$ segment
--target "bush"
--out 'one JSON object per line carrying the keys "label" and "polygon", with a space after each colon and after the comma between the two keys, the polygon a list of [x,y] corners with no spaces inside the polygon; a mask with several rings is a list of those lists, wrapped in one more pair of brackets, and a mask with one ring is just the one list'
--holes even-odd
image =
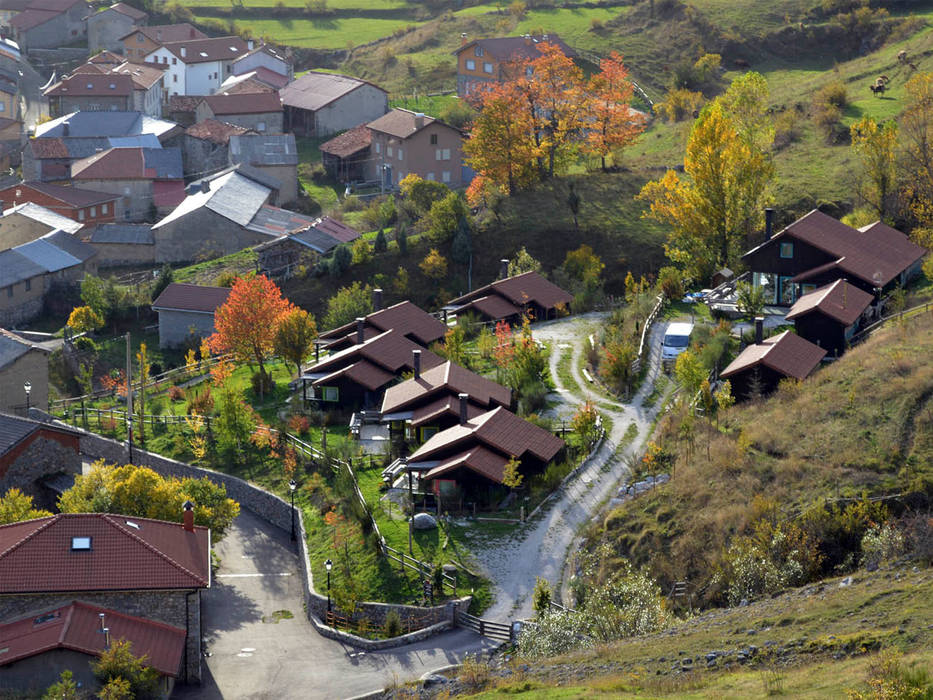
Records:
{"label": "bush", "polygon": [[658,273],[658,284],[661,291],[668,300],[677,300],[682,298],[684,294],[684,280],[683,273],[677,268],[670,266],[665,266],[660,269]]}
{"label": "bush", "polygon": [[705,101],[702,93],[682,88],[673,88],[667,92],[663,101],[656,106],[659,113],[667,122],[677,122],[687,119],[694,119]]}
{"label": "bush", "polygon": [[440,113],[440,119],[446,123],[459,129],[464,129],[472,122],[476,115],[475,110],[464,100],[459,99],[449,103]]}
{"label": "bush", "polygon": [[402,635],[402,625],[399,613],[394,609],[388,611],[385,618],[384,630],[386,637],[392,638]]}
{"label": "bush", "polygon": [[545,579],[538,576],[533,593],[533,610],[540,616],[549,611],[552,595],[550,583]]}
{"label": "bush", "polygon": [[[186,414],[191,415],[209,415],[213,412],[214,406],[214,399],[213,399],[210,386],[206,385],[203,390],[199,391],[197,389],[193,389],[188,399],[186,407]],[[179,387],[172,387],[177,389]]]}
{"label": "bush", "polygon": [[185,399],[185,394],[184,390],[180,387],[174,385],[169,388],[168,392],[168,396],[171,401],[177,401]]}
{"label": "bush", "polygon": [[458,680],[465,685],[473,689],[477,689],[483,686],[488,682],[490,674],[488,664],[482,661],[476,656],[468,653],[463,659],[458,675]]}
{"label": "bush", "polygon": [[293,433],[300,435],[306,434],[310,427],[310,422],[307,416],[297,414],[291,416],[288,421],[288,430]]}
{"label": "bush", "polygon": [[73,341],[73,345],[77,350],[87,352],[96,352],[98,349],[98,345],[90,338],[86,336],[82,336],[77,338]]}
{"label": "bush", "polygon": [[230,270],[225,270],[220,273],[215,282],[216,286],[221,287],[232,287],[233,285],[239,277],[237,272]]}
{"label": "bush", "polygon": [[269,394],[274,388],[274,382],[271,375],[267,372],[261,372],[257,371],[252,375],[250,380],[252,392],[256,396],[264,396]]}
{"label": "bush", "polygon": [[874,567],[884,562],[889,561],[901,555],[905,549],[905,539],[903,534],[893,523],[884,523],[884,524],[872,526],[861,539],[862,564],[865,566]]}

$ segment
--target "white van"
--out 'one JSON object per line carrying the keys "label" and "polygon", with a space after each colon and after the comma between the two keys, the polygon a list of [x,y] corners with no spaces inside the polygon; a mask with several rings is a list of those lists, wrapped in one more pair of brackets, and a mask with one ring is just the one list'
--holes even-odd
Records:
{"label": "white van", "polygon": [[662,343],[662,363],[666,366],[673,365],[677,357],[689,346],[694,325],[692,323],[676,322],[669,324],[664,336]]}

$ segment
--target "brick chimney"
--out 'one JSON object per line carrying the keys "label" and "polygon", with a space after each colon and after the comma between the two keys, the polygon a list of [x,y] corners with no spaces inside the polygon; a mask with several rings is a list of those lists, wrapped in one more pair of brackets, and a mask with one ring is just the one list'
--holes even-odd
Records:
{"label": "brick chimney", "polygon": [[763,329],[764,317],[755,317],[755,344],[759,345],[763,343]]}
{"label": "brick chimney", "polygon": [[502,280],[506,279],[508,276],[508,271],[509,259],[501,259],[500,264],[499,279]]}
{"label": "brick chimney", "polygon": [[356,320],[356,344],[360,344],[364,343],[365,337],[364,338],[365,321],[365,317],[357,317]]}
{"label": "brick chimney", "polygon": [[463,32],[462,34],[461,32],[461,46],[467,45],[468,41],[468,37],[467,33]]}
{"label": "brick chimney", "polygon": [[375,312],[382,310],[383,298],[383,290],[380,288],[375,288],[372,292],[372,298],[373,308]]}
{"label": "brick chimney", "polygon": [[423,128],[425,115],[421,112],[417,112],[414,116],[415,128],[419,129]]}
{"label": "brick chimney", "polygon": [[468,403],[469,395],[466,393],[458,393],[459,403],[459,422],[462,426],[468,422]]}
{"label": "brick chimney", "polygon": [[414,378],[419,379],[421,375],[421,350],[415,348],[412,352],[412,359]]}
{"label": "brick chimney", "polygon": [[190,532],[194,532],[194,521],[193,508],[194,506],[192,502],[186,500],[183,506],[184,510],[183,519],[183,526],[186,531]]}

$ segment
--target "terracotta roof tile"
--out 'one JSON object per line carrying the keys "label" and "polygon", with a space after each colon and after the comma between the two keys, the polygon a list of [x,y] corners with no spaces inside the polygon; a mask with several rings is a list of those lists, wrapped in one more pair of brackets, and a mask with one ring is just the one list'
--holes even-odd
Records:
{"label": "terracotta roof tile", "polygon": [[825,350],[788,330],[778,335],[766,339],[760,344],[748,345],[719,375],[724,379],[760,364],[769,368],[787,377],[803,380],[814,370],[826,354]]}
{"label": "terracotta roof tile", "polygon": [[231,289],[226,287],[214,287],[180,283],[170,283],[152,304],[153,310],[168,309],[207,313],[214,313],[218,307],[222,306],[228,299]]}
{"label": "terracotta roof tile", "polygon": [[187,128],[185,133],[191,137],[209,141],[217,144],[224,145],[229,143],[230,136],[237,134],[243,134],[249,131],[247,128],[218,120],[209,118],[201,121]]}
{"label": "terracotta roof tile", "polygon": [[321,151],[340,158],[346,158],[362,151],[370,147],[371,143],[372,133],[366,125],[363,124],[346,131],[339,135],[327,141],[320,146]]}
{"label": "terracotta roof tile", "polygon": [[511,37],[501,37],[473,40],[460,47],[452,53],[458,54],[465,50],[480,46],[484,52],[501,62],[519,59],[535,59],[541,56],[539,49],[540,45],[545,42],[552,42],[562,49],[563,53],[569,57],[574,57],[578,54],[556,34],[534,35]]}
{"label": "terracotta roof tile", "polygon": [[35,158],[40,159],[65,159],[69,158],[69,152],[63,140],[59,138],[33,138],[28,142]]}
{"label": "terracotta roof tile", "polygon": [[383,133],[402,139],[408,138],[433,123],[437,122],[450,129],[457,130],[430,116],[421,114],[421,123],[419,127],[417,113],[406,109],[394,108],[384,115],[370,122],[366,125],[369,129]]}
{"label": "terracotta roof tile", "polygon": [[177,57],[181,63],[191,64],[222,60],[232,60],[248,52],[247,43],[240,36],[226,36],[222,37],[191,39],[172,41],[162,41],[162,47]]}
{"label": "terracotta roof tile", "polygon": [[163,43],[208,38],[205,34],[189,23],[178,23],[180,24],[142,26],[134,28],[133,31],[121,38],[121,40],[134,35],[139,32],[154,42],[162,44]]}
{"label": "terracotta roof tile", "polygon": [[261,92],[255,93],[219,94],[204,97],[203,99],[216,116],[230,115],[272,113],[282,111],[282,104],[277,92]]}
{"label": "terracotta roof tile", "polygon": [[41,195],[45,195],[71,207],[83,207],[116,200],[122,196],[111,193],[107,193],[74,187],[36,181],[22,183],[0,190],[0,199],[7,205],[14,206],[20,203],[34,201]]}
{"label": "terracotta roof tile", "polygon": [[77,97],[84,96],[128,96],[132,94],[134,88],[133,81],[129,76],[107,73],[102,74],[80,74],[66,77],[45,91],[45,95],[50,97],[61,96]]}

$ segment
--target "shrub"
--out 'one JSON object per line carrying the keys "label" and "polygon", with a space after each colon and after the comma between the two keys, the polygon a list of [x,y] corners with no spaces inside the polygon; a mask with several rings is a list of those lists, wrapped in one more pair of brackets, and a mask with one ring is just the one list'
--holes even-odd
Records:
{"label": "shrub", "polygon": [[73,342],[74,347],[79,351],[94,352],[98,351],[98,345],[90,338],[86,336],[82,336],[75,339]]}
{"label": "shrub", "polygon": [[373,254],[372,247],[366,239],[359,237],[354,243],[352,249],[352,260],[353,264],[366,264],[372,261]]}
{"label": "shrub", "polygon": [[862,564],[866,566],[876,566],[886,561],[892,560],[904,552],[905,546],[905,539],[903,534],[893,523],[886,523],[872,526],[863,536],[861,542]]}
{"label": "shrub", "polygon": [[684,282],[683,273],[677,268],[670,266],[665,266],[660,269],[658,273],[658,284],[661,291],[668,300],[676,300],[682,298],[684,294]]}
{"label": "shrub", "polygon": [[541,577],[537,577],[535,587],[533,593],[533,609],[539,616],[550,610],[550,605],[552,597],[550,582]]}
{"label": "shrub", "polygon": [[604,29],[605,25],[603,21],[599,18],[593,17],[590,23],[590,30],[594,32],[598,32]]}
{"label": "shrub", "polygon": [[878,700],[882,699],[919,700],[930,697],[933,692],[929,672],[923,668],[914,668],[905,666],[898,651],[889,649],[884,651],[869,664],[867,684],[870,690],[866,693],[856,690],[848,690],[848,699],[853,700]]}
{"label": "shrub", "polygon": [[773,145],[774,150],[780,150],[799,140],[801,136],[801,132],[798,113],[794,110],[786,110],[778,115],[775,120],[775,135]]}
{"label": "shrub", "polygon": [[223,287],[232,287],[239,276],[235,271],[229,270],[225,270],[220,273],[215,282],[216,286]]}
{"label": "shrub", "polygon": [[390,610],[386,613],[384,628],[385,635],[390,638],[400,636],[402,633],[402,625],[399,613],[395,610]]}
{"label": "shrub", "polygon": [[667,122],[677,122],[687,119],[693,119],[705,102],[702,93],[684,88],[672,88],[667,92],[663,101],[656,106],[659,113]]}
{"label": "shrub", "polygon": [[293,433],[300,435],[306,434],[310,426],[310,421],[306,416],[297,414],[290,417],[288,423],[288,430]]}
{"label": "shrub", "polygon": [[210,415],[214,407],[214,400],[211,393],[211,389],[209,385],[205,385],[204,389],[200,391],[194,389],[189,396],[185,411],[189,415]]}
{"label": "shrub", "polygon": [[468,653],[463,659],[458,675],[458,680],[465,685],[473,689],[477,689],[483,686],[488,682],[490,674],[488,664],[482,661],[476,656]]}
{"label": "shrub", "polygon": [[168,392],[168,396],[171,401],[177,401],[185,399],[185,394],[184,390],[180,387],[174,385],[169,388]]}

